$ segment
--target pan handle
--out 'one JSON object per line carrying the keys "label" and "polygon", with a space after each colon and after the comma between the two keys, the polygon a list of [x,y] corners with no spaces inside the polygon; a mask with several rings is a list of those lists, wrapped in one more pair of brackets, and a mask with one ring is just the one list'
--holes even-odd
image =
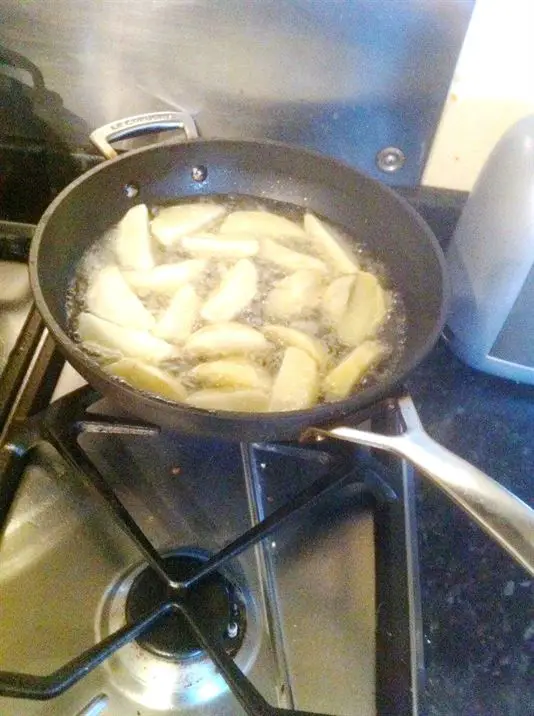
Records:
{"label": "pan handle", "polygon": [[402,396],[398,401],[405,428],[403,434],[390,436],[344,426],[324,430],[316,428],[310,429],[311,435],[337,438],[342,440],[388,451],[405,458],[429,477],[432,482],[444,492],[467,513],[520,564],[534,576],[534,510],[490,477],[436,442],[425,432],[410,396]]}
{"label": "pan handle", "polygon": [[198,132],[194,119],[187,112],[165,111],[138,115],[120,119],[96,129],[90,135],[90,140],[106,159],[114,159],[118,155],[109,143],[151,132],[157,132],[170,129],[182,129],[187,140],[198,138]]}

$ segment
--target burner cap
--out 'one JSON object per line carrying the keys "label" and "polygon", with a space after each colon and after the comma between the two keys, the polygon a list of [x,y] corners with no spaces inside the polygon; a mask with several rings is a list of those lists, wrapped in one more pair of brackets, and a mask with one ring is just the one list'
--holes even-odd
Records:
{"label": "burner cap", "polygon": [[[245,609],[238,589],[221,573],[215,572],[190,588],[180,600],[194,616],[198,625],[206,635],[233,656],[242,644],[246,625]],[[203,650],[184,617],[177,611],[162,618],[136,640],[139,645],[156,655],[173,661],[199,655]],[[133,623],[161,602],[169,599],[169,590],[151,567],[146,567],[134,580],[126,599],[126,618],[128,623]],[[192,576],[207,558],[180,554],[164,557],[167,572],[174,580],[182,580]]]}

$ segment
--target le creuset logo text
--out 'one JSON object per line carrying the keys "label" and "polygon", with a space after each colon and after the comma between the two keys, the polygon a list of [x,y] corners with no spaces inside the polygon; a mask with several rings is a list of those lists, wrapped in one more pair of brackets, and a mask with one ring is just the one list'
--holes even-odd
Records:
{"label": "le creuset logo text", "polygon": [[163,121],[168,120],[174,120],[177,116],[173,113],[164,114],[160,113],[144,115],[138,117],[132,117],[122,120],[110,125],[110,130],[115,131],[122,128],[139,124],[143,124],[155,120]]}

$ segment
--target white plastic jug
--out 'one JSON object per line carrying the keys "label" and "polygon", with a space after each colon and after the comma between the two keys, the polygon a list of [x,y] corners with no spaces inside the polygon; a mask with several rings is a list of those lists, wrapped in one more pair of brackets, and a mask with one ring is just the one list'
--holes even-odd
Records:
{"label": "white plastic jug", "polygon": [[464,361],[475,368],[521,382],[534,383],[534,116],[528,116],[517,123],[505,134],[495,147],[482,170],[463,211],[447,253],[447,257],[452,286],[452,300],[445,336],[452,350]]}

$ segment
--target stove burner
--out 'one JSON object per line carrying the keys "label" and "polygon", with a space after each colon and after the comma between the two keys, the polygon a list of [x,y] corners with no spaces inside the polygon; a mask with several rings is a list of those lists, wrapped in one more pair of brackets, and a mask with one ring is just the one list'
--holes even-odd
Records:
{"label": "stove burner", "polygon": [[[213,641],[223,646],[229,655],[233,656],[242,644],[246,627],[246,613],[238,590],[222,573],[215,573],[208,576],[192,587],[179,600],[194,617],[201,630]],[[184,616],[176,610],[162,619],[150,630],[136,640],[139,645],[157,656],[174,661],[200,655],[203,650]],[[161,602],[172,600],[174,596],[167,586],[152,568],[146,567],[135,579],[126,598],[126,618],[128,623],[133,623]],[[191,577],[206,560],[200,557],[180,554],[169,556],[164,559],[167,572],[173,580],[183,580]]]}
{"label": "stove burner", "polygon": [[[257,658],[262,640],[262,620],[258,605],[251,592],[247,574],[238,561],[204,579],[185,596],[172,594],[154,571],[145,564],[136,566],[117,578],[104,595],[96,615],[96,641],[107,638],[144,611],[153,607],[163,600],[184,604],[202,630],[208,629],[208,636],[221,644],[244,674],[248,674]],[[218,668],[194,638],[188,625],[182,618],[170,615],[144,636],[125,645],[104,662],[108,678],[115,688],[114,713],[130,713],[132,700],[153,713],[197,712],[204,713],[216,702],[227,698],[228,686]],[[192,573],[212,556],[211,552],[188,545],[168,552],[162,557],[171,578],[180,579]]]}

